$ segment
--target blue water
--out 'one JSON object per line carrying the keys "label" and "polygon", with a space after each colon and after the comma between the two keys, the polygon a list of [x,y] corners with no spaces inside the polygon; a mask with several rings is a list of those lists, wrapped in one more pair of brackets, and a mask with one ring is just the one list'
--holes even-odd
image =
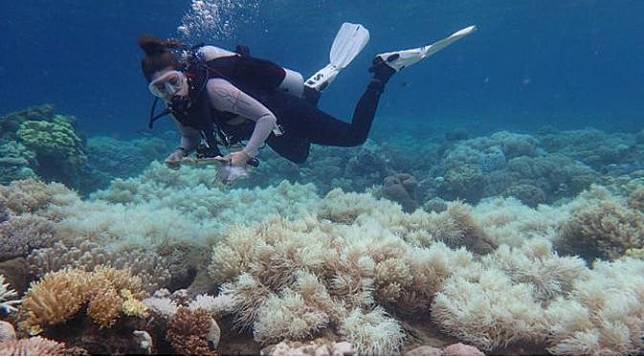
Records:
{"label": "blue water", "polygon": [[[371,41],[363,53],[324,96],[320,107],[339,117],[348,117],[368,78],[366,67],[376,52],[416,46],[436,40],[470,24],[477,24],[479,32],[427,61],[403,72],[388,88],[379,112],[379,121],[427,121],[489,131],[497,129],[534,129],[550,123],[562,129],[592,126],[609,130],[638,130],[644,122],[644,0],[584,1],[500,0],[452,1],[383,1],[267,0],[232,19],[244,17],[230,38],[208,42],[233,49],[236,43],[249,44],[254,55],[270,59],[308,75],[326,64],[331,41],[341,23],[347,21],[364,24],[371,31]],[[189,6],[189,1],[148,0],[74,1],[67,0],[43,1],[2,1],[0,11],[0,114],[37,104],[53,103],[59,112],[76,115],[83,132],[131,136],[145,124],[151,99],[139,69],[141,53],[135,43],[140,34],[149,33],[164,37],[176,35],[176,29]]]}

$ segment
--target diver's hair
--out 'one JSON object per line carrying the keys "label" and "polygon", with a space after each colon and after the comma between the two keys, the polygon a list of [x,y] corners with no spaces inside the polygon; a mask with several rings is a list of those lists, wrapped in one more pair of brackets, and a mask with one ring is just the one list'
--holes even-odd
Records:
{"label": "diver's hair", "polygon": [[183,44],[175,40],[170,39],[166,40],[163,40],[151,35],[143,35],[139,38],[138,43],[139,47],[144,51],[145,57],[141,62],[142,73],[149,83],[154,73],[170,67],[176,69],[180,67],[180,62],[176,55],[170,50],[185,48]]}

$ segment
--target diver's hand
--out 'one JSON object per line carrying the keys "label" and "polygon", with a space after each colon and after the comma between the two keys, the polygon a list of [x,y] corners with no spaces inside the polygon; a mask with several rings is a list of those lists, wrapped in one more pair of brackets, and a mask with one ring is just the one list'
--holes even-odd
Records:
{"label": "diver's hand", "polygon": [[181,149],[177,149],[171,154],[166,158],[165,163],[168,167],[168,168],[176,170],[179,169],[180,165],[180,161],[186,156],[186,154],[185,150]]}
{"label": "diver's hand", "polygon": [[239,150],[241,151],[234,152],[226,156],[225,159],[228,159],[230,165],[239,167],[242,166],[246,166],[251,157],[243,150]]}

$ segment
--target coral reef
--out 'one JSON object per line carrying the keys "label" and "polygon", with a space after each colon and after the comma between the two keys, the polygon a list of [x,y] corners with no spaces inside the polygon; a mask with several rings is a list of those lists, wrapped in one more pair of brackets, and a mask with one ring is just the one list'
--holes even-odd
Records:
{"label": "coral reef", "polygon": [[[31,332],[66,344],[65,353],[146,354],[280,353],[285,354],[481,354],[480,350],[494,354],[641,354],[643,250],[643,172],[637,171],[641,141],[637,135],[587,131],[528,135],[503,132],[477,138],[459,134],[446,141],[437,133],[433,143],[408,142],[403,150],[392,143],[349,149],[315,148],[311,155],[320,160],[298,168],[269,155],[242,188],[222,188],[213,183],[213,168],[169,168],[154,162],[137,177],[114,179],[108,188],[83,199],[62,185],[22,179],[0,187],[0,270],[8,321],[19,321],[18,337]],[[82,148],[100,160],[82,165],[105,179],[133,174],[144,167],[141,161],[165,153],[165,143],[153,138],[132,142],[101,138]],[[54,114],[40,120],[36,111],[29,119],[15,120],[0,146],[29,168],[37,158],[27,145],[17,145],[19,129],[34,121],[54,122]],[[6,281],[19,292],[25,291],[15,281],[33,282],[19,306]],[[600,141],[598,150],[572,138],[576,133]],[[17,343],[8,323],[0,347]],[[281,180],[286,179],[316,183],[304,185]],[[609,142],[625,146],[611,149]]]}

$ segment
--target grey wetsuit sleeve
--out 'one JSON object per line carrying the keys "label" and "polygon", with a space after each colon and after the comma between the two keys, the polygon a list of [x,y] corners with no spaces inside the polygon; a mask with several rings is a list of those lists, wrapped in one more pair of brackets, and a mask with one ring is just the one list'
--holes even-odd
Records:
{"label": "grey wetsuit sleeve", "polygon": [[196,148],[199,143],[201,139],[200,132],[193,128],[182,125],[178,120],[174,119],[175,123],[180,131],[181,135],[180,147],[186,150],[186,152],[191,152]]}
{"label": "grey wetsuit sleeve", "polygon": [[275,115],[267,108],[262,104],[236,87],[226,80],[218,78],[209,80],[207,87],[212,104],[216,110],[234,113],[243,118],[251,120],[255,122],[255,126],[252,134],[248,142],[243,150],[250,156],[256,156],[259,149],[264,143],[275,127],[277,121]]}

